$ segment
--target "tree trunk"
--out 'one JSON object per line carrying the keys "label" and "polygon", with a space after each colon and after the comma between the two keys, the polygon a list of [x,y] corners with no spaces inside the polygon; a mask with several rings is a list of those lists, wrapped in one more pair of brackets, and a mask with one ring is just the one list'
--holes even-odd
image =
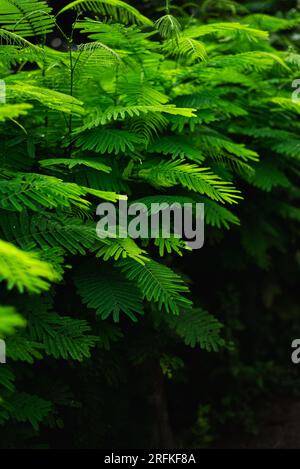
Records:
{"label": "tree trunk", "polygon": [[151,389],[150,400],[154,418],[153,427],[153,442],[155,447],[168,449],[175,448],[175,446],[173,434],[169,419],[169,415],[167,405],[167,401],[165,389],[164,377],[159,362],[155,361],[146,364],[146,371],[149,375],[151,380]]}

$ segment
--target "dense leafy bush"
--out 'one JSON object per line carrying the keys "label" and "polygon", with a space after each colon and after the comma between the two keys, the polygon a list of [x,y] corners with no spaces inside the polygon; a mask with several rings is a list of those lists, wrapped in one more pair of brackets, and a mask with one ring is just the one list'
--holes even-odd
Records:
{"label": "dense leafy bush", "polygon": [[[250,303],[237,306],[248,278],[259,279],[288,249],[295,250],[298,233],[299,209],[299,103],[291,101],[293,79],[298,78],[300,59],[290,33],[300,24],[299,15],[274,17],[248,10],[235,2],[202,2],[201,8],[167,5],[165,11],[157,10],[153,21],[128,4],[117,0],[73,1],[54,16],[49,2],[34,0],[0,0],[0,76],[5,82],[6,102],[0,104],[1,138],[0,155],[0,253],[1,298],[0,333],[7,341],[8,365],[0,367],[1,398],[0,419],[6,430],[2,445],[17,446],[39,434],[40,428],[63,426],[62,419],[79,419],[77,428],[90,426],[85,437],[76,437],[77,446],[112,444],[122,432],[122,425],[111,433],[109,419],[115,406],[126,421],[128,399],[135,397],[146,414],[140,444],[157,434],[156,444],[173,444],[166,408],[162,379],[176,376],[185,393],[193,392],[182,385],[192,371],[183,369],[188,347],[201,347],[200,360],[205,360],[209,351],[220,351],[221,361],[215,367],[220,371],[223,361],[229,360],[232,372],[248,373],[245,367],[240,370],[235,336],[240,327],[240,310],[251,310]],[[190,252],[183,240],[97,239],[95,208],[102,201],[116,202],[127,197],[129,202],[205,202],[206,246],[199,252]],[[288,271],[297,272],[297,258],[290,253]],[[199,415],[198,441],[211,438],[202,435],[204,416]],[[176,439],[193,445],[191,434]],[[155,407],[156,422],[151,424],[150,406]],[[151,398],[151,405],[142,404],[142,394]],[[272,286],[266,308],[277,293]],[[64,17],[73,19],[70,32]],[[257,363],[255,372],[264,374],[265,361],[261,370]],[[78,410],[81,401],[92,403]],[[138,444],[126,437],[123,444]],[[136,392],[131,380],[140,381]],[[120,390],[125,391],[116,405]],[[250,286],[254,297],[259,292]],[[208,372],[202,371],[201,382]]]}

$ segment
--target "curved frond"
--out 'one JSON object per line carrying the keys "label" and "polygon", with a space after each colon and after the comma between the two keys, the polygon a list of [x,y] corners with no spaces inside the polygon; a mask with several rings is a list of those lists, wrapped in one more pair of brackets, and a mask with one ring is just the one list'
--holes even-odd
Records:
{"label": "curved frond", "polygon": [[0,207],[9,210],[22,211],[27,208],[35,211],[39,211],[41,207],[53,208],[58,207],[68,207],[75,205],[82,208],[87,208],[90,203],[82,198],[89,190],[72,183],[66,183],[61,180],[54,177],[31,173],[17,173],[13,178],[0,180],[0,192],[1,196],[0,203]]}
{"label": "curved frond", "polygon": [[252,42],[256,42],[259,40],[268,40],[268,32],[253,28],[240,23],[228,22],[226,23],[213,23],[204,25],[196,26],[190,28],[185,30],[185,35],[191,38],[197,38],[212,34],[216,34],[225,37],[239,37],[243,39]]}
{"label": "curved frond", "polygon": [[165,309],[167,313],[171,313],[175,315],[179,314],[182,309],[187,308],[191,306],[191,301],[182,295],[189,292],[189,290],[180,276],[174,272],[168,267],[151,260],[148,261],[142,265],[129,259],[128,260],[120,261],[119,265],[130,281],[134,281],[138,286],[147,301],[157,303],[160,310]]}
{"label": "curved frond", "polygon": [[134,151],[135,145],[139,144],[143,141],[140,136],[134,133],[124,130],[120,130],[101,126],[94,129],[88,130],[78,135],[75,141],[75,145],[83,150],[91,150],[102,154],[109,153],[109,154],[113,153],[118,154],[121,152],[123,153],[127,151]]}
{"label": "curved frond", "polygon": [[189,117],[193,116],[194,109],[178,108],[174,105],[163,105],[149,106],[143,105],[145,106],[116,106],[110,107],[104,111],[102,115],[98,125],[101,124],[103,125],[112,120],[124,119],[127,117],[134,117],[142,115],[140,114],[157,113],[164,113],[174,115],[179,115]]}
{"label": "curved frond", "polygon": [[204,61],[207,57],[207,52],[204,44],[199,41],[194,39],[190,37],[183,36],[179,36],[176,40],[172,39],[165,42],[163,49],[167,54],[180,57],[184,57],[193,61],[200,60]]}
{"label": "curved frond", "polygon": [[216,175],[208,168],[202,168],[194,164],[184,163],[180,160],[170,161],[160,161],[156,163],[152,163],[149,168],[141,169],[137,172],[137,176],[146,180],[158,187],[171,187],[179,184],[188,189],[197,193],[206,195],[214,200],[224,203],[237,203],[238,199],[242,198],[239,191],[229,182],[223,181],[220,177]]}
{"label": "curved frond", "polygon": [[0,26],[17,34],[23,37],[31,37],[45,35],[51,32],[55,24],[53,15],[51,14],[52,10],[45,0],[0,0]]}
{"label": "curved frond", "polygon": [[136,322],[136,315],[143,314],[142,296],[139,290],[134,283],[128,281],[120,271],[116,271],[110,264],[106,263],[102,264],[94,264],[92,269],[89,264],[79,272],[75,278],[77,287],[80,295],[84,303],[90,308],[96,309],[96,314],[100,316],[104,320],[112,315],[114,322],[119,322],[121,313],[123,313]]}
{"label": "curved frond", "polygon": [[158,31],[163,38],[170,39],[178,38],[180,34],[181,30],[181,26],[179,22],[174,16],[170,14],[166,14],[155,22],[155,26]]}
{"label": "curved frond", "polygon": [[96,158],[53,158],[51,159],[40,160],[39,162],[42,167],[50,167],[60,165],[67,166],[70,170],[77,166],[84,166],[98,170],[107,173],[111,173],[111,168],[100,161]]}
{"label": "curved frond", "polygon": [[97,239],[96,234],[96,228],[94,222],[86,222],[77,218],[62,214],[41,213],[34,214],[30,214],[24,211],[19,214],[9,212],[1,214],[3,223],[0,229],[0,233],[9,241],[13,242],[25,250],[41,249],[48,252],[50,248],[58,248],[65,252],[73,254],[85,254],[87,250],[91,248]]}
{"label": "curved frond", "polygon": [[18,99],[23,98],[27,100],[31,100],[40,102],[43,105],[49,108],[69,114],[83,115],[84,111],[82,107],[82,103],[75,98],[66,94],[53,90],[24,83],[11,83],[7,82],[7,94],[9,98],[13,98]]}
{"label": "curved frond", "polygon": [[104,16],[111,16],[118,20],[123,21],[126,23],[129,21],[147,25],[152,26],[153,25],[152,21],[147,18],[143,15],[136,9],[127,3],[120,0],[77,0],[72,2],[61,10],[60,10],[59,14],[60,14],[71,9],[75,9],[78,11],[98,13]]}

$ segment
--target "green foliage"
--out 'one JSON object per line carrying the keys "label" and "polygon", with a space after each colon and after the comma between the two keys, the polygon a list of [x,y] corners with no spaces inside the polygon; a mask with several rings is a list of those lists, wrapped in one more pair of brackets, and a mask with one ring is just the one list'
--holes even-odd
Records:
{"label": "green foliage", "polygon": [[175,329],[177,334],[184,339],[185,344],[194,347],[198,344],[204,349],[208,351],[217,351],[225,345],[224,339],[220,337],[220,331],[224,326],[214,317],[205,311],[197,309],[190,309],[181,314],[173,321],[169,321],[170,326]]}
{"label": "green foliage", "polygon": [[46,1],[40,0],[25,0],[21,1],[5,0],[1,0],[0,5],[0,23],[3,28],[10,30],[23,37],[28,37],[45,35],[53,30],[54,24],[54,20],[51,14],[52,9],[48,5]]}
{"label": "green foliage", "polygon": [[167,313],[179,314],[182,309],[187,307],[190,305],[190,301],[183,296],[182,293],[189,292],[188,287],[184,283],[180,276],[174,272],[169,268],[154,261],[148,261],[143,264],[137,263],[132,260],[126,260],[119,264],[122,270],[126,275],[128,279],[136,283],[147,301],[157,303],[160,310],[164,308]]}
{"label": "green foliage", "polygon": [[112,153],[117,154],[121,152],[123,153],[127,151],[134,151],[134,144],[142,142],[138,135],[133,134],[129,132],[115,129],[100,129],[98,128],[94,130],[90,130],[79,136],[76,140],[76,146],[84,150],[89,150],[94,151],[101,154]]}
{"label": "green foliage", "polygon": [[179,22],[173,15],[167,14],[160,18],[155,22],[155,25],[160,34],[163,38],[178,38],[180,34],[181,28],[181,26]]}
{"label": "green foliage", "polygon": [[0,240],[0,281],[6,280],[8,289],[15,287],[22,293],[26,290],[37,293],[49,288],[49,282],[59,278],[50,264],[40,260],[36,254],[24,252],[13,245],[13,244]]}
{"label": "green foliage", "polygon": [[[225,281],[230,267],[232,271],[253,266],[267,270],[274,255],[283,251],[299,234],[293,223],[286,231],[287,221],[299,222],[299,128],[298,119],[300,104],[292,101],[290,85],[299,71],[299,57],[286,36],[282,43],[278,32],[293,30],[300,22],[297,14],[292,19],[251,12],[230,0],[178,6],[169,4],[160,18],[149,19],[129,4],[120,0],[78,0],[62,7],[56,18],[48,2],[41,0],[0,0],[0,75],[6,86],[5,103],[0,102],[0,275],[1,284],[0,337],[7,337],[9,368],[0,367],[0,422],[10,425],[29,423],[36,432],[40,424],[56,425],[59,405],[45,384],[34,391],[29,383],[38,369],[42,371],[65,362],[71,369],[89,373],[90,366],[101,384],[123,379],[121,371],[123,357],[139,357],[140,364],[153,356],[166,375],[174,377],[183,372],[183,360],[168,353],[177,343],[199,349],[202,354],[230,346],[231,340],[222,311],[213,306],[216,318],[206,311],[213,302],[212,293],[201,296],[197,290],[201,273],[203,277],[212,270]],[[183,239],[158,237],[154,242],[119,237],[100,240],[96,234],[95,208],[103,200],[114,202],[124,199],[131,203],[196,202],[204,203],[208,245],[214,249],[212,259],[190,252]],[[69,11],[77,12],[70,37],[63,25]],[[54,30],[64,41],[60,51],[49,47]],[[186,274],[195,258],[197,272],[191,282]],[[222,242],[235,245],[228,248],[227,265],[223,259]],[[133,339],[135,330],[143,330],[139,341]],[[158,347],[153,352],[153,339],[157,339]],[[26,371],[20,372],[19,361]]]}
{"label": "green foliage", "polygon": [[104,171],[102,172],[109,173],[112,169],[95,158],[71,158],[73,159],[65,158],[51,158],[53,159],[41,160],[40,162],[41,166],[46,167],[57,165],[64,165],[69,167],[69,169],[73,169],[75,166],[80,165],[86,166],[89,168],[93,168],[99,171]]}
{"label": "green foliage", "polygon": [[0,121],[3,121],[7,119],[15,119],[20,116],[23,115],[27,114],[27,111],[32,107],[28,104],[12,104],[10,105],[2,105],[0,109]]}
{"label": "green foliage", "polygon": [[63,317],[55,313],[46,311],[42,313],[36,313],[33,317],[31,316],[28,325],[28,329],[30,336],[42,343],[45,350],[46,354],[52,356],[57,359],[59,358],[76,360],[81,361],[91,356],[90,351],[99,338],[87,334],[91,329],[87,322],[69,317]]}
{"label": "green foliage", "polygon": [[7,210],[15,210],[20,212],[27,208],[35,211],[39,211],[41,207],[53,208],[58,207],[69,207],[73,204],[81,208],[85,208],[90,204],[85,200],[81,196],[86,194],[87,191],[74,184],[66,183],[52,176],[48,176],[37,174],[18,173],[15,175],[8,175],[8,178],[0,180],[0,186],[1,200],[0,207]]}
{"label": "green foliage", "polygon": [[58,248],[64,252],[74,254],[78,253],[83,254],[94,244],[96,237],[94,227],[92,223],[87,221],[83,224],[82,220],[71,215],[50,213],[42,214],[34,214],[29,217],[28,212],[25,211],[20,214],[10,213],[3,213],[3,222],[5,219],[5,223],[2,228],[4,237],[14,242],[24,249],[41,249],[45,251],[50,248]]}
{"label": "green foliage", "polygon": [[15,332],[15,330],[19,327],[24,327],[26,323],[22,317],[18,314],[14,308],[6,306],[1,306],[0,309],[0,335],[1,337],[6,336]]}
{"label": "green foliage", "polygon": [[149,168],[139,170],[138,175],[152,183],[157,187],[171,187],[180,184],[187,189],[201,194],[205,194],[214,200],[222,202],[236,203],[236,199],[241,199],[240,192],[233,187],[231,183],[222,181],[220,177],[214,174],[207,168],[199,168],[196,164],[183,163],[179,160],[175,161],[150,161],[148,164]]}
{"label": "green foliage", "polygon": [[142,15],[137,10],[126,3],[120,0],[94,0],[90,1],[84,0],[76,0],[60,11],[62,13],[70,9],[74,8],[79,10],[98,13],[102,15],[114,16],[118,21],[118,19],[122,20],[126,22],[130,21],[134,21],[151,26],[152,22]]}
{"label": "green foliage", "polygon": [[135,314],[143,314],[142,295],[133,283],[127,281],[121,273],[112,268],[108,265],[104,267],[95,264],[92,269],[88,266],[79,272],[76,281],[79,293],[83,301],[88,307],[96,309],[96,314],[100,316],[105,321],[111,314],[114,321],[119,322],[121,313],[125,314],[134,321],[137,321]]}
{"label": "green foliage", "polygon": [[4,411],[1,417],[0,413],[0,419],[4,417],[6,419],[10,418],[17,422],[23,423],[29,421],[35,430],[38,430],[40,422],[41,423],[52,409],[52,403],[35,395],[30,395],[26,393],[15,393],[10,397],[9,401],[6,401],[4,405]]}

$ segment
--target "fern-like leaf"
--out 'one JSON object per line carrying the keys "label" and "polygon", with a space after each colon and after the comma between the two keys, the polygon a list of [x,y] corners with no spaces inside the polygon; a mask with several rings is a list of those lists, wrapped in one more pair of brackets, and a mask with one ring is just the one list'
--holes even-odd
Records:
{"label": "fern-like leaf", "polygon": [[98,338],[90,334],[91,328],[85,320],[76,319],[69,317],[61,316],[51,311],[42,311],[35,309],[28,319],[28,332],[33,340],[39,341],[47,354],[55,358],[72,359],[77,361],[81,361],[91,357],[90,350],[97,342]]}
{"label": "fern-like leaf", "polygon": [[35,211],[39,211],[41,207],[53,208],[58,207],[69,207],[73,204],[79,207],[84,208],[88,207],[89,203],[82,198],[88,191],[75,184],[62,182],[61,180],[54,177],[31,173],[15,173],[18,174],[10,179],[0,180],[0,192],[1,196],[0,203],[0,207],[9,210],[22,211],[27,208]]}
{"label": "fern-like leaf", "polygon": [[184,57],[191,60],[193,62],[198,60],[202,60],[202,61],[206,60],[207,56],[207,52],[205,47],[203,43],[190,37],[180,36],[174,40],[172,39],[165,42],[163,49],[168,55],[174,55],[180,57]]}
{"label": "fern-like leaf", "polygon": [[30,422],[34,429],[37,430],[39,429],[39,425],[44,419],[53,409],[53,405],[51,402],[41,398],[35,395],[31,395],[21,392],[23,393],[14,393],[6,400],[2,404],[3,408],[7,411],[11,418],[17,422],[23,423]]}
{"label": "fern-like leaf", "polygon": [[134,283],[128,281],[120,271],[116,271],[109,263],[93,265],[93,268],[87,266],[80,271],[76,276],[76,284],[80,295],[83,301],[90,308],[96,309],[96,314],[100,316],[104,321],[111,315],[115,322],[119,322],[121,313],[127,315],[131,320],[136,321],[136,315],[143,314],[142,296],[139,290]]}
{"label": "fern-like leaf", "polygon": [[180,34],[181,30],[181,26],[179,22],[174,16],[170,14],[166,14],[155,22],[155,26],[158,31],[163,38],[170,39],[178,38]]}
{"label": "fern-like leaf", "polygon": [[167,313],[178,314],[183,309],[191,306],[191,301],[182,295],[190,290],[188,288],[183,282],[182,278],[166,266],[158,263],[152,260],[147,261],[143,265],[128,259],[129,260],[120,261],[119,265],[129,280],[136,283],[147,301],[157,303],[160,310],[164,308]]}
{"label": "fern-like leaf", "polygon": [[59,13],[60,14],[71,9],[76,9],[77,11],[90,12],[96,13],[107,16],[111,16],[120,21],[126,22],[131,21],[150,26],[154,25],[150,20],[137,11],[138,10],[126,3],[120,0],[75,0],[61,10]]}
{"label": "fern-like leaf", "polygon": [[23,37],[31,37],[45,35],[53,31],[54,24],[55,26],[54,18],[51,14],[52,9],[49,6],[46,1],[40,0],[0,0],[0,26],[13,32]]}
{"label": "fern-like leaf", "polygon": [[134,151],[135,145],[141,143],[142,139],[136,134],[124,130],[105,128],[107,127],[98,127],[98,128],[87,131],[81,134],[76,138],[76,146],[84,150],[91,150],[101,154],[108,153],[115,153],[117,154],[121,152]]}
{"label": "fern-like leaf", "polygon": [[165,155],[171,154],[174,159],[178,157],[183,158],[187,158],[193,161],[199,162],[203,161],[204,157],[201,151],[197,147],[192,145],[190,141],[187,138],[179,136],[165,136],[167,137],[162,137],[156,140],[148,146],[148,151],[152,153],[161,153]]}
{"label": "fern-like leaf", "polygon": [[26,250],[41,249],[45,252],[49,252],[49,248],[58,248],[65,252],[73,254],[85,254],[87,250],[91,248],[96,240],[96,228],[94,222],[84,222],[83,220],[63,214],[53,214],[49,213],[39,214],[30,214],[25,211],[18,214],[9,212],[1,214],[2,222],[0,229],[0,233],[8,240],[16,244]]}
{"label": "fern-like leaf", "polygon": [[108,173],[111,173],[111,168],[100,161],[96,158],[54,158],[52,159],[40,160],[39,163],[44,167],[50,167],[58,165],[62,165],[67,166],[70,170],[77,166],[84,166]]}
{"label": "fern-like leaf", "polygon": [[226,23],[215,23],[197,26],[194,26],[186,30],[185,31],[185,35],[191,38],[196,38],[201,37],[212,34],[216,34],[225,37],[229,38],[234,37],[239,37],[250,42],[258,42],[258,40],[268,40],[268,32],[253,28],[243,24],[231,22]]}
{"label": "fern-like leaf", "polygon": [[194,164],[183,163],[180,161],[160,161],[157,163],[152,162],[148,169],[142,169],[138,171],[138,176],[147,180],[158,187],[171,187],[179,184],[188,189],[197,193],[206,195],[214,200],[224,203],[237,203],[237,200],[241,198],[240,192],[230,183],[224,181],[219,177],[215,175],[207,168],[201,168]]}
{"label": "fern-like leaf", "polygon": [[179,316],[173,317],[167,317],[166,319],[170,327],[174,329],[179,336],[183,339],[185,344],[192,347],[198,345],[203,349],[209,352],[212,351],[216,352],[226,344],[220,333],[223,326],[214,316],[203,310],[198,308],[196,309],[190,309],[181,313]]}

